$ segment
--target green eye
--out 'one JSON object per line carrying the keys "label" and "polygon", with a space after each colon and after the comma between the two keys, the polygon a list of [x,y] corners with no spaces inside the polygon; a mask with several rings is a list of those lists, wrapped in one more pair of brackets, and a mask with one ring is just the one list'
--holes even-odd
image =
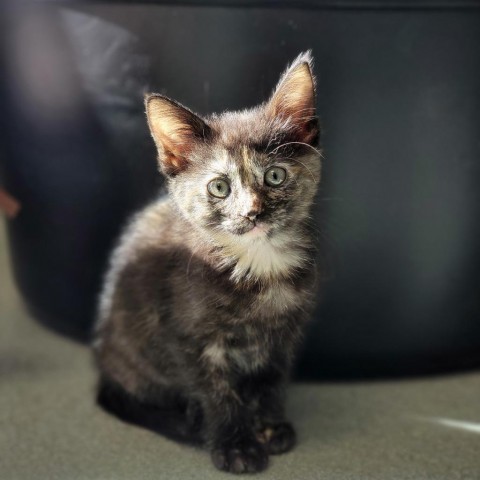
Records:
{"label": "green eye", "polygon": [[207,188],[208,192],[213,196],[219,198],[225,198],[229,195],[230,191],[230,187],[227,181],[222,179],[218,178],[213,180],[208,183]]}
{"label": "green eye", "polygon": [[287,174],[285,169],[278,167],[271,167],[265,174],[264,179],[266,184],[272,187],[277,187],[283,184],[286,179]]}

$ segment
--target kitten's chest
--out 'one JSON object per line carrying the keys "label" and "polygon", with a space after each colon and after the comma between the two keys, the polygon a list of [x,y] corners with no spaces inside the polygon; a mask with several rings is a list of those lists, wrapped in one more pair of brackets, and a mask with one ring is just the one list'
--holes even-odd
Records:
{"label": "kitten's chest", "polygon": [[305,294],[302,289],[298,289],[295,285],[289,282],[284,282],[266,287],[262,289],[251,298],[251,304],[249,310],[250,315],[261,317],[275,317],[288,314],[290,312],[299,309],[304,301]]}
{"label": "kitten's chest", "polygon": [[227,275],[222,276],[203,270],[201,279],[191,283],[190,289],[184,291],[176,304],[178,308],[178,320],[194,339],[199,337],[203,339],[201,358],[214,368],[239,370],[245,372],[254,372],[268,365],[275,356],[285,358],[290,356],[300,337],[312,295],[313,282],[311,280],[312,272],[308,271],[299,279],[279,279],[269,283],[240,285],[232,283]]}
{"label": "kitten's chest", "polygon": [[211,336],[205,351],[209,360],[217,366],[247,372],[255,372],[269,365],[274,357],[280,355],[286,358],[290,355],[301,334],[303,323],[303,312],[299,312],[304,298],[291,286],[284,288],[277,286],[275,288],[265,289],[255,294],[240,296],[223,307],[217,308],[216,315],[217,325]]}
{"label": "kitten's chest", "polygon": [[258,329],[254,329],[248,327],[239,328],[230,335],[226,342],[226,357],[229,363],[238,369],[246,372],[255,371],[267,364],[271,356],[272,344],[271,340],[266,332],[262,333]]}

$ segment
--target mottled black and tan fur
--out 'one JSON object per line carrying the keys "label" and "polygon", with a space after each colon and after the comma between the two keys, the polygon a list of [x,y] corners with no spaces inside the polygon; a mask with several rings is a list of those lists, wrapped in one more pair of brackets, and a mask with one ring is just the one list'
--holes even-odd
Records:
{"label": "mottled black and tan fur", "polygon": [[[253,109],[202,118],[167,97],[153,94],[146,97],[146,110],[150,129],[158,151],[160,168],[166,177],[169,195],[152,203],[132,219],[112,256],[101,298],[93,348],[100,373],[98,402],[124,420],[140,424],[177,439],[205,445],[218,468],[236,473],[261,471],[268,465],[268,455],[288,451],[295,443],[295,432],[284,416],[284,391],[292,360],[313,303],[315,288],[314,250],[309,229],[310,210],[320,177],[319,130],[315,110],[315,90],[310,52],[300,55],[284,74],[269,101]],[[206,185],[218,177],[229,185],[229,195],[221,199],[210,194]],[[271,167],[279,167],[287,174],[283,184],[274,187],[267,184],[264,176]]]}

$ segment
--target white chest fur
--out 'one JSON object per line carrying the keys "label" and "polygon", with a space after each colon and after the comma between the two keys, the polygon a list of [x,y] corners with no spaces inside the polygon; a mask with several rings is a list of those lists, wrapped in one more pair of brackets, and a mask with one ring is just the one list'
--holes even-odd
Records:
{"label": "white chest fur", "polygon": [[238,281],[242,279],[252,279],[257,280],[281,278],[287,276],[293,269],[302,265],[305,261],[305,253],[296,247],[291,238],[284,234],[278,234],[272,238],[262,236],[255,238],[250,238],[241,236],[234,239],[228,238],[224,243],[224,252],[228,262],[234,262],[235,264],[231,277],[233,281]]}

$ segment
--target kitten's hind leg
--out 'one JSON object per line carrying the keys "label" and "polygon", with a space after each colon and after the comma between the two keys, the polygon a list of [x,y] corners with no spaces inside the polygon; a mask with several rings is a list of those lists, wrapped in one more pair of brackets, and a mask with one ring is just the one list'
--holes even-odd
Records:
{"label": "kitten's hind leg", "polygon": [[155,387],[155,392],[149,395],[148,399],[140,399],[124,390],[119,384],[109,379],[101,378],[99,385],[97,399],[97,403],[107,411],[125,422],[135,424],[153,431],[173,440],[178,441],[192,445],[199,446],[203,444],[202,426],[203,422],[203,413],[200,403],[193,399],[189,399],[173,389]]}

